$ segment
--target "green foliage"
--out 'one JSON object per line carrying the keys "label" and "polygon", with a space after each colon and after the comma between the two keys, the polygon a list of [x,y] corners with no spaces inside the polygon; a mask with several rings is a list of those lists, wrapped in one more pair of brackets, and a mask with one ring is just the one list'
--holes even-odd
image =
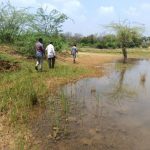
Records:
{"label": "green foliage", "polygon": [[0,42],[3,43],[13,43],[19,48],[17,48],[19,52],[23,54],[28,56],[32,56],[35,55],[35,51],[34,47],[35,43],[40,37],[44,39],[45,48],[49,41],[53,41],[55,47],[57,51],[59,51],[64,47],[65,43],[63,37],[59,35],[59,31],[60,33],[61,31],[62,24],[69,18],[64,14],[56,10],[53,10],[48,13],[47,11],[42,8],[38,8],[36,14],[29,14],[27,9],[26,8],[18,9],[11,5],[10,2],[6,2],[8,3],[6,4],[1,3],[0,8]]}
{"label": "green foliage", "polygon": [[[47,102],[46,99],[50,93],[50,89],[48,89],[47,83],[49,82],[45,82],[51,80],[53,84],[48,84],[53,88],[55,88],[56,83],[53,83],[53,78],[58,79],[64,79],[64,81],[68,81],[69,78],[76,78],[83,74],[87,74],[91,72],[91,70],[86,70],[86,69],[62,63],[57,62],[56,67],[54,70],[50,70],[49,71],[48,66],[46,61],[44,61],[44,72],[38,73],[36,71],[34,68],[35,63],[34,60],[29,61],[27,60],[21,59],[21,69],[17,71],[9,72],[1,72],[0,75],[1,80],[0,81],[0,100],[1,98],[0,107],[0,112],[3,114],[7,114],[8,116],[8,120],[14,122],[23,121],[27,121],[28,117],[29,117],[29,113],[32,109],[33,105],[34,105],[38,102],[40,104],[44,104],[42,103]],[[65,113],[68,109],[67,102],[62,95],[62,107]],[[5,59],[9,57],[9,60],[13,59],[16,61],[20,61],[20,59],[14,56],[4,54],[3,58],[1,59],[6,58]]]}
{"label": "green foliage", "polygon": [[60,32],[61,30],[62,25],[68,18],[65,14],[58,12],[60,11],[54,10],[50,11],[49,13],[45,10],[42,8],[38,8],[36,13],[34,19],[33,29],[38,32],[49,36],[50,35],[55,34]]}
{"label": "green foliage", "polygon": [[121,23],[114,23],[110,24],[109,26],[106,26],[112,29],[110,30],[113,30],[116,34],[116,36],[120,45],[122,49],[122,53],[124,58],[123,62],[126,63],[127,63],[127,49],[125,48],[134,47],[136,46],[134,45],[138,45],[137,42],[138,44],[141,38],[142,32],[142,28],[138,26],[130,26],[129,24]]}
{"label": "green foliage", "polygon": [[129,24],[121,23],[113,23],[107,26],[108,27],[116,33],[116,38],[117,36],[118,41],[122,48],[125,48],[138,46],[142,43],[140,43],[141,39],[141,35],[142,35],[143,28],[139,26],[130,26]]}
{"label": "green foliage", "polygon": [[10,85],[10,87],[5,89],[5,87],[3,91],[1,91],[2,98],[1,96],[1,98],[0,111],[3,112],[8,112],[8,113],[10,116],[11,121],[15,122],[16,121],[21,119],[25,120],[28,114],[27,109],[27,108],[29,109],[30,108],[37,103],[37,96],[35,90],[33,86],[32,80],[28,78],[25,78],[20,80],[14,81],[16,83],[12,83],[16,86],[12,88]]}
{"label": "green foliage", "polygon": [[45,40],[44,44],[45,42],[45,47],[50,43],[48,42],[52,42],[54,46],[56,51],[59,52],[63,49],[66,48],[66,39],[65,41],[64,37],[59,34],[54,34],[50,36],[45,37],[47,36],[45,36],[44,42]]}
{"label": "green foliage", "polygon": [[46,46],[50,43],[48,42],[53,42],[53,44],[55,48],[56,51],[60,52],[61,50],[66,48],[67,47],[66,42],[66,41],[63,36],[62,36],[58,34],[59,35],[54,35],[54,34],[50,36],[48,36],[40,34],[34,33],[35,34],[31,33],[27,33],[27,34],[21,36],[20,39],[16,40],[15,43],[15,44],[18,48],[17,47],[18,52],[19,52],[24,55],[29,56],[34,56],[35,54],[35,45],[36,41],[40,36],[43,40],[44,48],[46,48]]}
{"label": "green foliage", "polygon": [[106,48],[113,48],[114,49],[119,47],[119,46],[116,36],[112,34],[107,34],[109,35],[106,35],[102,37],[101,37],[100,41],[97,45],[96,47],[101,49]]}
{"label": "green foliage", "polygon": [[17,38],[19,36],[29,28],[31,20],[33,19],[32,14],[31,16],[28,12],[27,14],[27,9],[23,8],[24,9],[17,9],[8,2],[9,3],[5,4],[1,3],[0,8],[0,41],[3,43],[10,43],[14,42],[15,38]]}
{"label": "green foliage", "polygon": [[150,37],[142,37],[141,42],[142,40],[142,48],[148,48],[150,45]]}
{"label": "green foliage", "polygon": [[35,50],[34,46],[36,41],[36,37],[31,34],[24,34],[26,35],[22,35],[19,39],[20,40],[15,40],[15,43],[14,43],[17,47],[17,51],[22,54],[28,56],[34,56],[35,54]]}

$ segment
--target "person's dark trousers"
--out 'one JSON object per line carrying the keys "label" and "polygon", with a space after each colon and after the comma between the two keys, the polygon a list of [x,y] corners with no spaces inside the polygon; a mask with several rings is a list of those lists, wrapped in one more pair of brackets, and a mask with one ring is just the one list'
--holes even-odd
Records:
{"label": "person's dark trousers", "polygon": [[50,68],[54,68],[55,62],[55,57],[51,58],[48,58],[49,69]]}

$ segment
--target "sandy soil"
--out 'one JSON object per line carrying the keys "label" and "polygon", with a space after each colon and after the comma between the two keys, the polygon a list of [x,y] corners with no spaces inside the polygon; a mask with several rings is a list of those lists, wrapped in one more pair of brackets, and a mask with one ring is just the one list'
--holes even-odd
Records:
{"label": "sandy soil", "polygon": [[[111,62],[117,59],[121,59],[123,57],[119,55],[107,54],[92,53],[84,52],[79,52],[76,59],[77,64],[85,66],[95,66],[103,63],[110,62]],[[72,57],[71,56],[64,59],[66,62],[70,62],[71,64],[72,60]]]}

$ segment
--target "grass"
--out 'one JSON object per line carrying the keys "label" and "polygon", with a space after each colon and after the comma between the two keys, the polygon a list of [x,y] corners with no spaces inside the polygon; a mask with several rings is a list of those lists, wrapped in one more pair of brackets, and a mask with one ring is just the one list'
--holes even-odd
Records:
{"label": "grass", "polygon": [[[44,104],[46,99],[50,94],[54,92],[54,88],[55,89],[62,84],[67,82],[73,79],[79,78],[80,76],[84,74],[88,74],[92,72],[92,70],[80,67],[76,67],[75,65],[69,64],[63,62],[57,61],[55,69],[50,70],[46,61],[44,61],[44,67],[43,65],[44,71],[42,72],[37,72],[34,68],[35,64],[35,60],[28,60],[22,57],[16,57],[15,55],[11,55],[9,50],[7,51],[10,53],[0,51],[0,59],[3,60],[8,60],[12,62],[16,61],[19,62],[20,67],[21,69],[11,72],[6,72],[0,73],[0,96],[1,100],[0,107],[0,112],[3,114],[7,114],[10,121],[14,123],[18,121],[18,120],[27,121],[29,116],[29,113],[32,108],[35,104]],[[150,50],[148,49],[130,49],[129,52],[129,56],[136,57],[147,57],[147,59],[150,55]],[[84,51],[100,53],[105,53],[120,54],[121,50],[117,49],[109,50],[102,50],[91,48],[81,48],[80,51]],[[68,108],[67,103],[63,94],[59,97],[61,97],[63,110],[66,112]]]}
{"label": "grass", "polygon": [[[56,62],[56,66],[55,69],[50,70],[46,61],[44,63],[44,67],[43,65],[44,71],[42,72],[37,72],[34,68],[35,64],[35,60],[28,60],[22,57],[23,58],[17,58],[14,54],[13,56],[9,54],[5,53],[0,53],[0,59],[4,60],[15,61],[19,62],[20,68],[22,69],[11,72],[1,72],[0,75],[0,97],[1,101],[0,106],[0,112],[3,114],[7,114],[7,115],[9,119],[12,123],[18,122],[18,120],[24,121],[28,121],[29,113],[33,106],[38,103],[42,105],[49,95],[60,85],[65,83],[72,79],[79,78],[81,75],[90,73],[91,71],[86,69],[74,66],[72,64],[68,64],[60,62]],[[63,106],[65,110],[65,103],[61,105]]]}
{"label": "grass", "polygon": [[[48,64],[45,60],[43,65],[44,71],[42,72],[37,72],[34,68],[35,64],[35,60],[30,60],[20,56],[15,55],[11,55],[9,49],[8,53],[0,51],[0,60],[7,60],[11,62],[15,62],[17,61],[21,68],[15,71],[0,72],[0,115],[5,116],[6,120],[9,124],[17,126],[20,129],[18,125],[27,123],[31,117],[31,114],[34,107],[47,105],[48,95],[54,95],[56,89],[63,84],[80,78],[84,75],[88,75],[92,73],[94,74],[94,71],[88,68],[84,68],[78,65],[74,65],[56,60],[56,66],[53,70],[48,68]],[[50,104],[54,112],[54,116],[52,116],[54,125],[57,129],[61,128],[61,124],[62,114],[66,116],[70,108],[69,103],[63,92],[58,95],[58,99],[54,97],[53,104]],[[129,53],[130,56],[139,57],[144,57],[148,58],[150,55],[150,51],[143,49],[141,50],[139,49],[134,50],[136,51],[132,50]],[[80,49],[82,51],[101,53],[108,53],[122,55],[120,50],[101,50],[95,49],[88,48],[84,49]],[[23,148],[26,142],[20,135],[18,142],[16,142],[20,144],[20,149],[24,149]],[[54,134],[57,134],[58,131],[54,130]],[[64,124],[64,130],[67,130],[65,126]],[[121,68],[118,65],[117,68]]]}
{"label": "grass", "polygon": [[62,91],[60,94],[61,102],[63,113],[67,114],[69,111],[69,101],[68,100],[65,96],[64,92]]}
{"label": "grass", "polygon": [[[127,49],[128,53],[128,56],[131,57],[138,57],[149,58],[150,56],[150,49],[148,48],[132,48],[134,49],[129,48]],[[122,50],[120,49],[104,49],[90,48],[80,48],[80,50],[78,51],[84,52],[99,53],[114,54],[118,55],[122,55]]]}
{"label": "grass", "polygon": [[[54,69],[48,69],[48,63],[45,59],[43,66],[43,72],[38,72],[34,69],[36,60],[31,59],[27,59],[21,56],[16,55],[12,55],[10,50],[8,51],[0,51],[0,60],[3,60],[11,62],[18,62],[19,69],[12,71],[0,72],[0,115],[4,117],[3,122],[0,121],[0,125],[4,123],[7,127],[5,128],[10,128],[15,133],[11,133],[13,138],[8,141],[14,141],[15,146],[19,147],[20,149],[24,149],[28,142],[24,137],[28,129],[27,125],[32,117],[32,113],[35,107],[36,108],[42,107],[41,108],[46,107],[49,95],[54,95],[56,89],[60,86],[68,82],[76,80],[77,78],[81,78],[81,76],[90,74],[94,71],[89,69],[79,67],[76,65],[71,64],[62,62],[56,59],[56,65]],[[66,115],[68,113],[69,105],[63,93],[59,95],[59,101],[55,99],[56,100],[55,105],[57,106],[52,105],[49,107],[54,107],[54,113],[52,113],[53,125],[59,129],[63,126],[61,125],[62,115]],[[60,133],[58,131],[54,130],[54,136]],[[4,130],[1,137],[5,138],[5,132]]]}

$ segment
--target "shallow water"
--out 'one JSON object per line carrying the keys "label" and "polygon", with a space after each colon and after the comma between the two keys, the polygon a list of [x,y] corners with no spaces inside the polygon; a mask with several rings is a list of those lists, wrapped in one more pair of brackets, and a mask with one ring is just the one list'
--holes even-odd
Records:
{"label": "shallow water", "polygon": [[76,102],[78,109],[75,114],[72,114],[72,118],[74,118],[75,125],[73,126],[72,131],[76,136],[65,141],[59,143],[60,147],[67,149],[94,149],[109,150],[107,149],[116,150],[150,150],[150,141],[149,143],[150,135],[150,61],[146,60],[139,60],[132,64],[128,67],[123,65],[120,69],[116,69],[117,63],[107,64],[103,66],[107,74],[106,76],[97,78],[87,78],[79,81],[74,84],[69,84],[63,87],[63,91],[68,100]]}

